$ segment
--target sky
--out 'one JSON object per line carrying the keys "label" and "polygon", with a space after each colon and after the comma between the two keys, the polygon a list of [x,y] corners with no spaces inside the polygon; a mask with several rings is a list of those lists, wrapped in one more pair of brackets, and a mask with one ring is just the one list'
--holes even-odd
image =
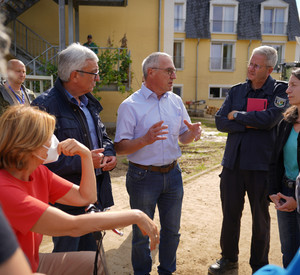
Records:
{"label": "sky", "polygon": [[296,0],[297,5],[298,13],[300,13],[300,0]]}

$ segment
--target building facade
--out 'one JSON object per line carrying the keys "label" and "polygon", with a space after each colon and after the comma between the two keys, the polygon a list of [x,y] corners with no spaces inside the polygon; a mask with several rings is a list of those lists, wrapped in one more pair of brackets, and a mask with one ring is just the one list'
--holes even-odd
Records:
{"label": "building facade", "polygon": [[[245,81],[247,68],[247,62],[254,48],[261,45],[269,45],[277,49],[279,57],[279,63],[298,61],[296,36],[300,36],[300,26],[298,13],[295,0],[158,0],[128,0],[128,4],[124,7],[84,6],[79,6],[79,43],[84,43],[88,34],[92,34],[94,42],[101,47],[107,46],[108,39],[118,48],[121,43],[121,38],[126,34],[127,46],[131,53],[133,78],[131,85],[133,92],[141,87],[142,79],[141,63],[146,56],[155,51],[164,51],[172,55],[177,69],[177,76],[173,91],[181,96],[184,102],[204,100],[206,105],[220,107],[223,102],[229,88],[234,84]],[[50,0],[40,0],[17,19],[51,43],[55,45],[59,45],[59,12],[57,2]],[[104,109],[100,116],[107,123],[114,123],[116,119],[118,106],[128,94],[121,94],[117,91],[104,91],[99,94]],[[271,76],[280,80],[280,66],[277,66]],[[68,45],[68,34],[70,27],[66,23],[66,41]],[[70,22],[68,15],[68,9],[66,8],[66,22]]]}

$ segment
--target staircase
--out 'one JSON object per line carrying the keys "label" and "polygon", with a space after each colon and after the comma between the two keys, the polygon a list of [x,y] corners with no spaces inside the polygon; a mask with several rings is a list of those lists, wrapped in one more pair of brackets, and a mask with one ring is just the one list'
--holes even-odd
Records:
{"label": "staircase", "polygon": [[[11,49],[11,54],[22,61],[27,66],[27,73],[35,75],[48,73],[49,68],[53,70],[56,70],[59,46],[51,44],[38,34],[18,20],[17,17],[36,4],[40,0],[0,0],[0,9],[6,18],[5,24],[12,30],[12,35],[11,39],[12,44]],[[73,0],[74,6],[83,5],[110,6],[127,6],[129,0]],[[65,4],[68,4],[68,0],[65,0]],[[58,3],[58,0],[53,0],[57,3]]]}
{"label": "staircase", "polygon": [[22,61],[30,70],[27,72],[30,74],[45,74],[49,68],[57,65],[57,60],[59,48],[58,46],[53,45],[32,30],[17,19],[8,23],[8,27],[13,30],[14,36],[12,37],[11,54]]}
{"label": "staircase", "polygon": [[3,0],[1,1],[0,2],[0,9],[2,13],[4,13],[6,19],[5,24],[6,25],[13,20],[14,20],[20,15],[35,4],[36,3],[40,1],[38,0]]}
{"label": "staircase", "polygon": [[40,0],[0,0],[0,9],[5,17],[5,25],[12,30],[11,43],[11,54],[24,63],[27,68],[27,73],[32,75],[41,74],[45,74],[46,70],[46,66],[57,65],[57,60],[58,46],[52,45],[47,41],[17,19],[17,17],[36,4]]}

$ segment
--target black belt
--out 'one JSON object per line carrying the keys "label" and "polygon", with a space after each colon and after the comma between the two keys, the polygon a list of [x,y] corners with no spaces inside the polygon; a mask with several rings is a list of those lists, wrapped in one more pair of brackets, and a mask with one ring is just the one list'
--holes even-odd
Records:
{"label": "black belt", "polygon": [[155,171],[153,172],[167,173],[171,171],[176,165],[177,164],[177,160],[175,160],[175,161],[168,165],[160,166],[154,166],[150,165],[148,166],[137,164],[132,162],[128,162],[131,164],[135,166],[144,170]]}
{"label": "black belt", "polygon": [[294,180],[289,179],[285,177],[284,176],[283,181],[284,185],[289,188],[291,189],[295,189],[295,185],[296,181]]}

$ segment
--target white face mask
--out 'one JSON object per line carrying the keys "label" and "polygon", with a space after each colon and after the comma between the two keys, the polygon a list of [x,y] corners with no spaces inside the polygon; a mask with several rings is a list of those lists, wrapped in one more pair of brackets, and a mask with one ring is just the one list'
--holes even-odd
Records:
{"label": "white face mask", "polygon": [[42,157],[35,154],[36,157],[44,161],[43,164],[45,164],[57,161],[59,157],[59,155],[57,151],[57,147],[59,143],[59,142],[55,135],[53,134],[51,138],[51,143],[50,147],[48,147],[45,145],[42,146],[47,149],[48,149],[47,156],[47,158],[42,158]]}

